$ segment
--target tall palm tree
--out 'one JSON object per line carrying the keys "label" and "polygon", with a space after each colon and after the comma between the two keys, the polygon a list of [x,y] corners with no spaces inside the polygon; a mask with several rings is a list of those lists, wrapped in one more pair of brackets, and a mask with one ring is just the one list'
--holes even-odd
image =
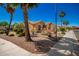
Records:
{"label": "tall palm tree", "polygon": [[9,14],[10,12],[10,20],[8,32],[7,34],[9,34],[9,32],[11,28],[12,22],[13,14],[15,10],[18,5],[19,4],[13,3],[9,3],[7,4],[6,5],[6,9]]}
{"label": "tall palm tree", "polygon": [[[62,18],[66,15],[64,11],[61,11],[59,15],[61,18]],[[62,25],[62,19],[61,20],[61,27]]]}
{"label": "tall palm tree", "polygon": [[26,41],[33,41],[30,36],[29,28],[28,21],[28,9],[31,8],[36,7],[38,5],[34,3],[22,3],[21,6],[23,12],[24,18],[25,30],[25,37]]}

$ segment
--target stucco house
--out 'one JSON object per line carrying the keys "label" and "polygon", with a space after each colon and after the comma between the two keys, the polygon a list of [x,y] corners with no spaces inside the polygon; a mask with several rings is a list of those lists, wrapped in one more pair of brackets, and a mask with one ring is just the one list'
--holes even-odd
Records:
{"label": "stucco house", "polygon": [[51,23],[46,23],[42,21],[37,21],[39,22],[29,22],[29,30],[31,31],[35,30],[33,31],[42,32],[43,30],[47,30],[54,31],[55,29],[55,25]]}

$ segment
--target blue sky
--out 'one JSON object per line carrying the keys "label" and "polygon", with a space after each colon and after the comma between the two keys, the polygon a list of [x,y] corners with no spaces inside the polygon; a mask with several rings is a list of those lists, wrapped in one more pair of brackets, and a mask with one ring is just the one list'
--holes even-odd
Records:
{"label": "blue sky", "polygon": [[[46,23],[49,22],[55,23],[55,4],[51,3],[41,3],[37,6],[39,7],[33,8],[28,10],[28,17],[29,21],[35,22],[40,20],[46,22]],[[61,3],[59,4],[57,4],[57,23],[60,24],[60,20],[63,19],[64,20],[68,20],[71,26],[79,26],[79,4],[75,3],[77,4],[66,4],[62,3],[64,4]],[[15,23],[22,22],[24,21],[23,16],[22,9],[21,11],[20,5],[15,11],[13,17],[13,22],[11,23]],[[4,8],[0,7],[0,21],[8,21],[8,23],[10,19],[10,15]],[[66,14],[64,18],[60,18],[58,14],[62,11],[64,11]]]}

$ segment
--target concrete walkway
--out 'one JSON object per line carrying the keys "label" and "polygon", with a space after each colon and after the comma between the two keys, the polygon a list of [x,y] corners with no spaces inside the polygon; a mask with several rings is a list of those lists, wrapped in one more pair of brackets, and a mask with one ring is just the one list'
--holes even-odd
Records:
{"label": "concrete walkway", "polygon": [[11,56],[9,55],[14,56],[19,56],[17,55],[21,56],[26,55],[31,55],[31,53],[27,51],[26,51],[23,49],[10,42],[0,38],[0,56]]}
{"label": "concrete walkway", "polygon": [[[14,44],[10,42],[0,38],[0,56],[41,56],[42,54],[34,54],[25,50]],[[43,54],[43,55],[44,55],[45,54]]]}
{"label": "concrete walkway", "polygon": [[65,37],[61,39],[63,40],[61,40],[57,43],[53,46],[55,47],[50,48],[52,49],[47,53],[47,55],[52,56],[73,56],[74,55],[75,57],[76,54],[74,48],[75,50],[75,45],[78,43],[74,33],[73,31],[68,31],[70,32],[67,32],[65,36],[63,36]]}

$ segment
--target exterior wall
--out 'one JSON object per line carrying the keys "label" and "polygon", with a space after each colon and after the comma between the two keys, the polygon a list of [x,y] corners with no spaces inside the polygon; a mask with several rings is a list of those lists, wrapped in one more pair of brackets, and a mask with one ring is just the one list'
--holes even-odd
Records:
{"label": "exterior wall", "polygon": [[56,27],[56,26],[52,24],[51,26],[51,30],[54,31],[55,31]]}
{"label": "exterior wall", "polygon": [[30,32],[34,30],[34,25],[30,23],[29,24],[29,28]]}
{"label": "exterior wall", "polygon": [[54,25],[51,23],[46,25],[44,22],[38,22],[34,23],[29,23],[29,30],[31,31],[35,30],[33,31],[40,31],[45,30],[49,30],[53,31],[55,29],[55,25]]}
{"label": "exterior wall", "polygon": [[47,30],[49,30],[53,32],[55,29],[55,25],[51,23],[48,23],[47,26]]}
{"label": "exterior wall", "polygon": [[36,32],[40,32],[44,29],[45,23],[41,21],[34,23],[34,29]]}

